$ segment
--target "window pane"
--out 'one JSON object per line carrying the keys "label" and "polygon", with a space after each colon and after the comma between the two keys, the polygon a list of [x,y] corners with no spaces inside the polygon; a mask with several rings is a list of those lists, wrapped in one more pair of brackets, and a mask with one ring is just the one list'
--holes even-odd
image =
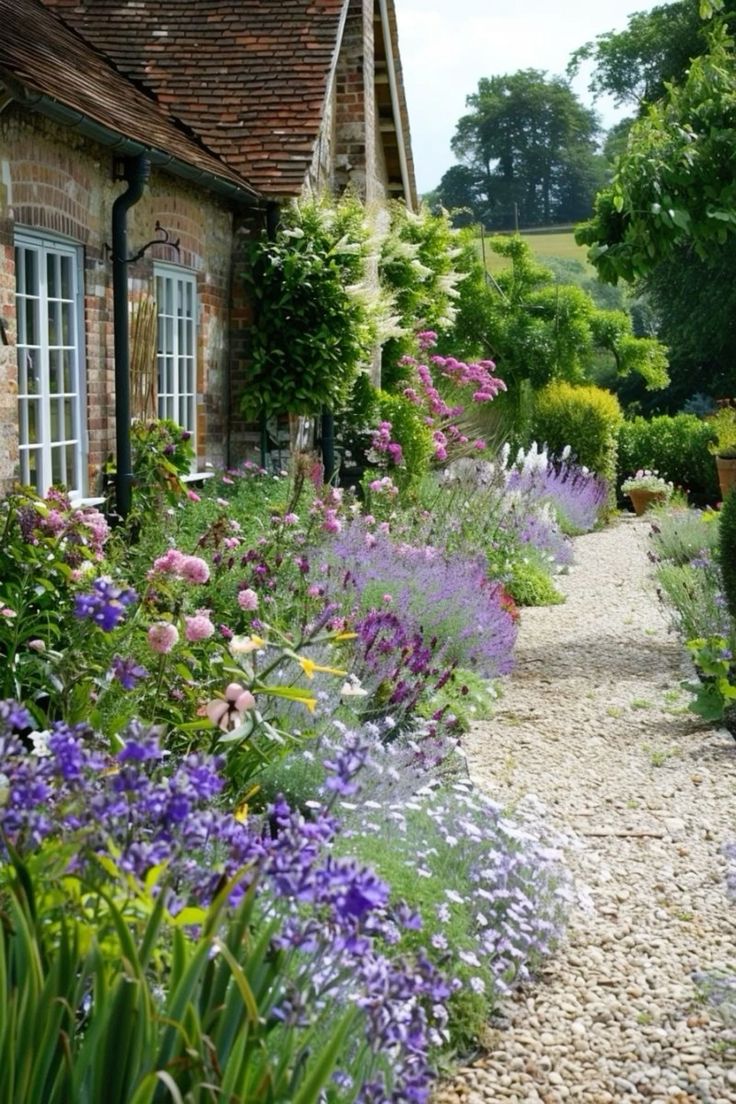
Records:
{"label": "window pane", "polygon": [[60,429],[60,401],[56,399],[52,399],[49,408],[49,417],[50,441],[55,442],[61,440]]}
{"label": "window pane", "polygon": [[58,351],[51,351],[49,354],[49,390],[50,394],[55,394],[62,390],[61,365],[61,358],[63,354]]}
{"label": "window pane", "polygon": [[64,254],[61,258],[61,294],[64,299],[73,299],[74,295],[72,258]]}
{"label": "window pane", "polygon": [[57,347],[60,343],[61,332],[60,315],[60,304],[57,302],[48,302],[48,343],[49,347]]}
{"label": "window pane", "polygon": [[27,421],[26,422],[27,427],[25,439],[20,442],[24,444],[37,444],[39,441],[40,419],[38,405],[38,400],[27,400],[25,404]]}
{"label": "window pane", "polygon": [[51,449],[51,482],[54,484],[65,483],[64,449],[58,446]]}
{"label": "window pane", "polygon": [[81,488],[81,482],[80,473],[78,469],[78,452],[75,444],[66,445],[65,451],[66,465],[66,482],[68,487],[73,490]]}
{"label": "window pane", "polygon": [[66,440],[74,440],[75,434],[73,420],[73,401],[71,398],[63,399],[64,419],[63,425],[64,427],[64,435]]}
{"label": "window pane", "polygon": [[65,350],[58,354],[62,357],[63,371],[63,392],[72,393],[76,391],[76,386],[74,376],[74,366],[73,361],[74,353],[70,350]]}
{"label": "window pane", "polygon": [[38,311],[38,300],[25,300],[25,344],[31,346],[37,346],[39,342]]}
{"label": "window pane", "polygon": [[62,325],[62,344],[67,347],[74,345],[74,305],[71,303],[61,303]]}
{"label": "window pane", "polygon": [[38,394],[40,389],[39,356],[37,351],[19,348],[18,355],[19,381],[18,379],[19,392],[21,395],[32,394]]}
{"label": "window pane", "polygon": [[27,248],[23,250],[25,257],[25,294],[31,294],[38,295],[39,291],[38,260],[38,252],[33,249]]}
{"label": "window pane", "polygon": [[58,298],[60,294],[59,265],[59,256],[52,253],[47,253],[47,294],[49,298]]}
{"label": "window pane", "polygon": [[187,318],[192,319],[194,315],[193,298],[194,300],[194,285],[190,282],[185,283],[186,305],[186,314]]}

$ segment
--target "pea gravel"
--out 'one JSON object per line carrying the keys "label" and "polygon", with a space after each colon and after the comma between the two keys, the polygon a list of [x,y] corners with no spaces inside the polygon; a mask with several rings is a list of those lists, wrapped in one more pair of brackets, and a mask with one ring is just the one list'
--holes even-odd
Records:
{"label": "pea gravel", "polygon": [[477,725],[466,741],[471,775],[479,786],[505,805],[531,792],[547,806],[551,821],[577,838],[566,858],[591,903],[574,911],[568,938],[535,984],[519,992],[507,1003],[501,1023],[490,1027],[484,1053],[437,1087],[435,1104],[582,1101],[591,1104],[644,1101],[656,1104],[730,1104],[736,1101],[736,1054],[729,1031],[699,1002],[692,973],[736,964],[736,905],[726,898],[721,843],[736,837],[736,742],[722,730],[706,727],[684,709],[688,698],[679,683],[690,676],[682,646],[658,600],[647,548],[647,521],[631,518],[576,540],[576,564],[560,583],[568,599],[564,605],[523,611],[517,665],[492,721]]}

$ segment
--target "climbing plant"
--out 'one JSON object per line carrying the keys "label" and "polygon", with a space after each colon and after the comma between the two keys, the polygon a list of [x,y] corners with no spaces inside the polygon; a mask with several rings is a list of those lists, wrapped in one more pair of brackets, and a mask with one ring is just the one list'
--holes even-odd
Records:
{"label": "climbing plant", "polygon": [[373,233],[361,201],[349,194],[336,203],[324,197],[295,203],[284,210],[279,227],[273,239],[264,234],[250,245],[245,279],[253,301],[254,319],[248,335],[248,368],[240,407],[247,418],[285,413],[313,413],[322,409],[335,410],[345,401],[359,368],[368,364],[379,327],[380,297],[369,290],[369,260],[374,250]]}

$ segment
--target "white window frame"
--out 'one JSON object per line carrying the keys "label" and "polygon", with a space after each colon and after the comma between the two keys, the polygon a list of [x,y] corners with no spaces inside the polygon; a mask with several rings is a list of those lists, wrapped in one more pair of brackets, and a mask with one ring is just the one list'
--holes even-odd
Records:
{"label": "white window frame", "polygon": [[[191,440],[196,456],[197,444],[197,425],[198,323],[199,303],[196,274],[180,267],[156,263],[154,267],[155,296],[157,311],[157,409],[159,417],[171,419],[191,434]],[[191,315],[187,314],[187,306],[191,306]]]}
{"label": "white window frame", "polygon": [[[63,483],[71,497],[78,498],[84,494],[87,480],[86,462],[88,453],[86,415],[84,316],[84,278],[81,247],[65,239],[29,230],[18,230],[14,237],[15,249],[24,251],[22,273],[16,262],[16,300],[18,376],[18,427],[21,483],[30,484],[30,455],[35,451],[37,459],[35,487],[40,494],[45,494],[54,483]],[[30,351],[36,354],[37,389],[29,392],[26,372],[29,366],[27,355]],[[32,288],[26,286],[26,258],[29,251],[36,255],[36,285]],[[61,257],[69,260],[70,294],[64,297],[61,285]],[[31,402],[36,404],[36,442],[29,441],[28,417]],[[56,257],[57,294],[52,296],[48,276],[48,260]],[[30,309],[34,316],[35,342],[28,342],[27,313]],[[69,389],[64,386],[64,353],[70,354]],[[76,477],[68,472],[66,452],[71,446]],[[56,344],[50,344],[52,313],[57,318]],[[65,432],[67,402],[71,402],[71,435]],[[52,403],[56,404],[56,437],[52,440]],[[52,392],[52,355],[55,363],[56,389]],[[69,322],[65,341],[64,315]],[[54,480],[54,461],[58,458],[56,476]],[[64,303],[71,308],[64,313]]]}

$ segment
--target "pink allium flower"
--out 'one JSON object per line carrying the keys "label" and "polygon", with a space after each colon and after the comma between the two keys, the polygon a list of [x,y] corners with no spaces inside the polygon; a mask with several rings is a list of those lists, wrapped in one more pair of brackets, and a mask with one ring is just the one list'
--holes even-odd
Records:
{"label": "pink allium flower", "polygon": [[199,557],[193,556],[186,556],[179,570],[181,578],[193,584],[204,584],[209,580],[210,574],[209,567],[205,560]]}
{"label": "pink allium flower", "polygon": [[240,542],[239,538],[233,537],[225,537],[223,543],[226,549],[231,549],[239,547]]}
{"label": "pink allium flower", "polygon": [[244,588],[238,592],[237,598],[238,604],[243,611],[255,611],[258,607],[259,601],[257,593],[252,588]]}
{"label": "pink allium flower", "polygon": [[285,515],[283,519],[284,525],[289,526],[293,526],[298,524],[299,519],[297,514],[290,512]]}
{"label": "pink allium flower", "polygon": [[162,621],[157,622],[150,626],[147,635],[148,644],[153,651],[159,654],[166,654],[170,652],[179,640],[179,634],[177,628],[169,622]]}
{"label": "pink allium flower", "polygon": [[211,637],[215,633],[215,628],[209,616],[209,611],[203,610],[199,610],[195,616],[185,616],[185,627],[184,631],[187,640],[191,642],[197,642]]}
{"label": "pink allium flower", "polygon": [[178,574],[185,560],[185,555],[175,548],[171,548],[163,555],[156,558],[153,564],[152,573],[155,572]]}

